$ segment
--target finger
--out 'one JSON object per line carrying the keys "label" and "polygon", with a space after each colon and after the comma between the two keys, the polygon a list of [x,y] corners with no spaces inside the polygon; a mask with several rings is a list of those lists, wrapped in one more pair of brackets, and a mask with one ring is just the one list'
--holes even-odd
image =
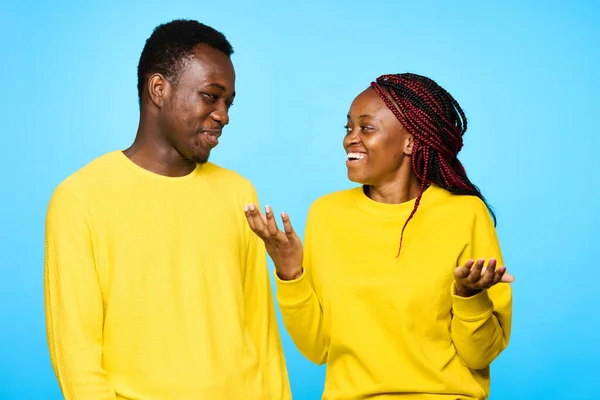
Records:
{"label": "finger", "polygon": [[249,213],[255,227],[255,232],[264,239],[268,237],[269,235],[264,218],[259,209],[256,205],[250,203],[249,208]]}
{"label": "finger", "polygon": [[295,233],[291,223],[291,221],[288,214],[284,212],[281,213],[281,217],[283,224],[284,230],[287,236],[291,236],[295,235]]}
{"label": "finger", "polygon": [[273,213],[271,206],[267,205],[265,208],[266,225],[269,233],[272,237],[276,237],[279,232]]}
{"label": "finger", "polygon": [[482,257],[475,262],[475,264],[471,267],[469,276],[467,278],[468,281],[473,283],[479,281],[485,260]]}
{"label": "finger", "polygon": [[478,283],[480,287],[485,288],[491,287],[495,283],[494,280],[496,276],[496,260],[491,258],[488,263],[487,267],[483,267],[480,279]]}
{"label": "finger", "polygon": [[511,274],[507,272],[505,272],[501,278],[500,282],[507,283],[512,283],[515,281],[515,277]]}
{"label": "finger", "polygon": [[258,211],[263,223],[266,228],[267,226],[267,216],[264,214],[260,213],[260,210]]}
{"label": "finger", "polygon": [[458,280],[462,280],[466,278],[468,276],[470,272],[470,268],[469,268],[466,266],[460,266],[456,268],[455,267],[454,273],[455,279]]}
{"label": "finger", "polygon": [[249,205],[244,205],[244,210],[245,216],[250,227],[253,232],[256,232],[255,223],[254,225],[254,220],[251,215]]}
{"label": "finger", "polygon": [[470,259],[468,260],[467,260],[463,266],[458,266],[454,271],[454,275],[456,280],[462,280],[466,278],[469,274],[470,270],[474,263],[474,260]]}
{"label": "finger", "polygon": [[496,271],[494,276],[494,280],[492,284],[492,286],[496,284],[501,281],[504,275],[505,275],[506,269],[505,267],[498,267]]}

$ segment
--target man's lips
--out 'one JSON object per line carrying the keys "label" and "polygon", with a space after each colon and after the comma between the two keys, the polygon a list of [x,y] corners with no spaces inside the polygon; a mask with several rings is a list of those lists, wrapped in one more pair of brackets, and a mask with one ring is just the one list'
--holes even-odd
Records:
{"label": "man's lips", "polygon": [[213,129],[209,130],[202,130],[202,135],[206,138],[208,145],[212,148],[213,148],[219,144],[219,138],[222,134],[222,130],[218,129]]}
{"label": "man's lips", "polygon": [[201,131],[202,133],[211,135],[217,137],[215,138],[219,138],[220,137],[222,133],[222,129],[202,129]]}

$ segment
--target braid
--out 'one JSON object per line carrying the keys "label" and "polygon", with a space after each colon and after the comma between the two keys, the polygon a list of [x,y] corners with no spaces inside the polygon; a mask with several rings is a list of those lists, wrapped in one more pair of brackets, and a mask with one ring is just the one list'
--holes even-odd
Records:
{"label": "braid", "polygon": [[463,136],[467,128],[467,120],[464,112],[456,100],[444,89],[434,81],[426,77],[410,73],[380,76],[371,86],[378,94],[400,122],[414,138],[411,166],[421,185],[414,207],[402,229],[398,254],[400,254],[405,228],[416,213],[425,189],[433,183],[455,194],[476,196],[485,203],[496,225],[495,214],[477,187],[470,181],[462,164],[457,157],[463,146]]}

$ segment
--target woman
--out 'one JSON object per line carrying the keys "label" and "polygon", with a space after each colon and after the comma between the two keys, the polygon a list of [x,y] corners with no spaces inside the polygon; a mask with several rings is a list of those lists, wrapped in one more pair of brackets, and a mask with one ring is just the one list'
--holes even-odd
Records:
{"label": "woman", "polygon": [[508,344],[511,324],[511,287],[505,283],[515,281],[504,266],[494,226],[494,218],[478,188],[470,181],[457,157],[467,125],[464,113],[454,98],[432,80],[415,74],[383,75],[354,99],[349,112],[344,140],[349,180],[362,184],[358,188],[332,193],[317,200],[310,209],[305,232],[304,250],[286,214],[282,214],[284,232],[277,228],[272,209],[268,205],[264,216],[255,205],[245,206],[245,213],[251,229],[263,240],[276,268],[277,297],[286,328],[303,355],[318,365],[328,362],[323,399],[486,399],[489,394],[489,365]]}

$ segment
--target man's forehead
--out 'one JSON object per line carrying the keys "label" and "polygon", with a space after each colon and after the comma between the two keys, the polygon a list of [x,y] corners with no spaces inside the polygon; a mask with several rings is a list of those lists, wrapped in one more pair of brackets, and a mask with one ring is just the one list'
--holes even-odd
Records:
{"label": "man's forehead", "polygon": [[221,53],[220,54],[216,53],[197,53],[195,52],[184,60],[186,70],[195,74],[200,73],[204,75],[230,75],[234,78],[235,72],[231,60],[225,55]]}
{"label": "man's forehead", "polygon": [[179,79],[181,84],[193,86],[212,87],[217,90],[234,93],[235,89],[235,72],[231,63],[228,58],[224,60],[202,57],[204,58],[190,57],[185,62],[186,65],[182,68]]}
{"label": "man's forehead", "polygon": [[197,44],[192,50],[192,54],[191,56],[197,59],[204,60],[204,59],[219,60],[225,61],[226,60],[230,61],[230,57],[221,51],[210,46],[205,44]]}

